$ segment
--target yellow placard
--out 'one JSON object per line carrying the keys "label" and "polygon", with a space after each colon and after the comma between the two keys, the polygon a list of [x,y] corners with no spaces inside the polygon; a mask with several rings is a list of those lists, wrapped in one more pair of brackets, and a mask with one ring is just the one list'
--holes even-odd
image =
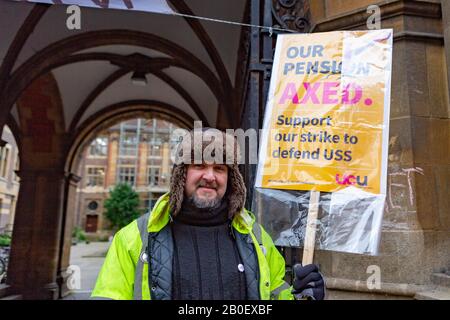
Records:
{"label": "yellow placard", "polygon": [[282,189],[333,192],[352,186],[377,194],[385,193],[386,187],[387,155],[393,30],[375,30],[373,31],[348,31],[324,33],[282,35],[278,36],[268,100],[265,115],[262,142],[260,149],[256,187]]}

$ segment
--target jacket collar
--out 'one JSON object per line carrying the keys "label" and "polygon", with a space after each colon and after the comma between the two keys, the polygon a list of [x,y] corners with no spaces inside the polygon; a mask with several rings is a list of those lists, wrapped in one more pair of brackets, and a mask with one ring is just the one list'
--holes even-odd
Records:
{"label": "jacket collar", "polygon": [[[170,212],[169,201],[169,193],[166,193],[158,199],[151,213],[148,223],[147,228],[148,232],[159,232],[163,228],[171,221],[173,220]],[[232,225],[237,231],[244,234],[249,233],[252,228],[255,218],[253,214],[245,209],[242,209],[239,213],[234,215]]]}

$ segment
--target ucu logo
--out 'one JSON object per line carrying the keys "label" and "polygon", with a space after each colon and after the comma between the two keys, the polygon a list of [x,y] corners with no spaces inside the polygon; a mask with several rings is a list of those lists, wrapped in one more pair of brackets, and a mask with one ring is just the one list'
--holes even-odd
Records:
{"label": "ucu logo", "polygon": [[356,184],[360,186],[367,186],[368,184],[368,177],[366,176],[362,177],[360,176],[348,175],[344,174],[341,179],[340,174],[336,174],[336,182],[341,185],[354,185]]}

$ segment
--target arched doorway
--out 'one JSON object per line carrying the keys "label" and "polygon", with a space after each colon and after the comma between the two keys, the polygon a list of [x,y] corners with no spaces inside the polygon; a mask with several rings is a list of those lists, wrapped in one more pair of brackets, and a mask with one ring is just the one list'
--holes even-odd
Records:
{"label": "arched doorway", "polygon": [[[141,213],[148,211],[159,196],[168,191],[172,164],[171,150],[177,142],[172,140],[172,133],[179,128],[187,128],[190,119],[170,115],[170,107],[166,105],[164,111],[158,110],[158,106],[150,103],[145,105],[141,100],[140,104],[124,103],[117,108],[109,108],[107,113],[96,116],[83,126],[85,130],[80,130],[79,137],[75,139],[67,160],[67,167],[73,174],[67,184],[65,194],[66,198],[61,243],[58,282],[61,288],[61,298],[71,291],[72,295],[67,299],[84,299],[89,297],[109,243],[107,242],[113,234],[112,225],[105,215],[104,203],[113,187],[120,183],[129,183],[140,199],[137,210]],[[78,287],[68,286],[71,282],[67,277],[72,276],[75,271],[79,277]],[[78,243],[77,238],[82,241]]]}

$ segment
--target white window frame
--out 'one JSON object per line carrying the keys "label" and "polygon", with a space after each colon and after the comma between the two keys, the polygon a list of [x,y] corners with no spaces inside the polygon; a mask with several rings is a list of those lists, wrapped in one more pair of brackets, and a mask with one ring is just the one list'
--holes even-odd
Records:
{"label": "white window frame", "polygon": [[[147,167],[147,182],[149,186],[159,186],[161,182],[161,172],[162,170],[161,166],[157,166],[152,165],[148,166]],[[156,183],[153,183],[151,182],[155,180],[154,178],[156,178]],[[156,175],[153,173],[157,172],[157,174]]]}
{"label": "white window frame", "polygon": [[[97,136],[91,143],[88,148],[88,151],[87,156],[90,158],[106,158],[108,154],[109,140],[107,136],[105,136],[99,135],[101,136]],[[93,154],[92,149],[97,150],[97,148],[105,148],[105,150],[104,154],[97,154],[95,151]],[[106,145],[101,145],[97,143],[97,139],[105,139]]]}
{"label": "white window frame", "polygon": [[[131,131],[128,132],[124,130],[123,135],[120,139],[119,144],[120,142],[119,151],[119,156],[122,157],[136,157],[137,155],[139,146],[138,137],[136,133]],[[125,143],[127,135],[131,136],[135,142],[128,144]]]}
{"label": "white window frame", "polygon": [[[104,187],[105,182],[106,168],[103,166],[96,166],[88,165],[90,166],[86,166],[86,187]],[[98,169],[103,170],[103,175],[100,173],[89,173],[90,169]],[[99,184],[90,184],[91,179],[95,180],[93,181],[99,180],[102,182]]]}
{"label": "white window frame", "polygon": [[[120,165],[118,168],[118,182],[123,183],[127,183],[133,186],[135,185],[136,181],[136,170],[135,166],[129,165]],[[131,179],[127,181],[122,180],[122,177],[132,177],[132,181],[130,184],[130,181]],[[128,172],[124,174],[122,171],[122,169],[126,169],[130,170]],[[131,176],[131,171],[133,172]]]}

